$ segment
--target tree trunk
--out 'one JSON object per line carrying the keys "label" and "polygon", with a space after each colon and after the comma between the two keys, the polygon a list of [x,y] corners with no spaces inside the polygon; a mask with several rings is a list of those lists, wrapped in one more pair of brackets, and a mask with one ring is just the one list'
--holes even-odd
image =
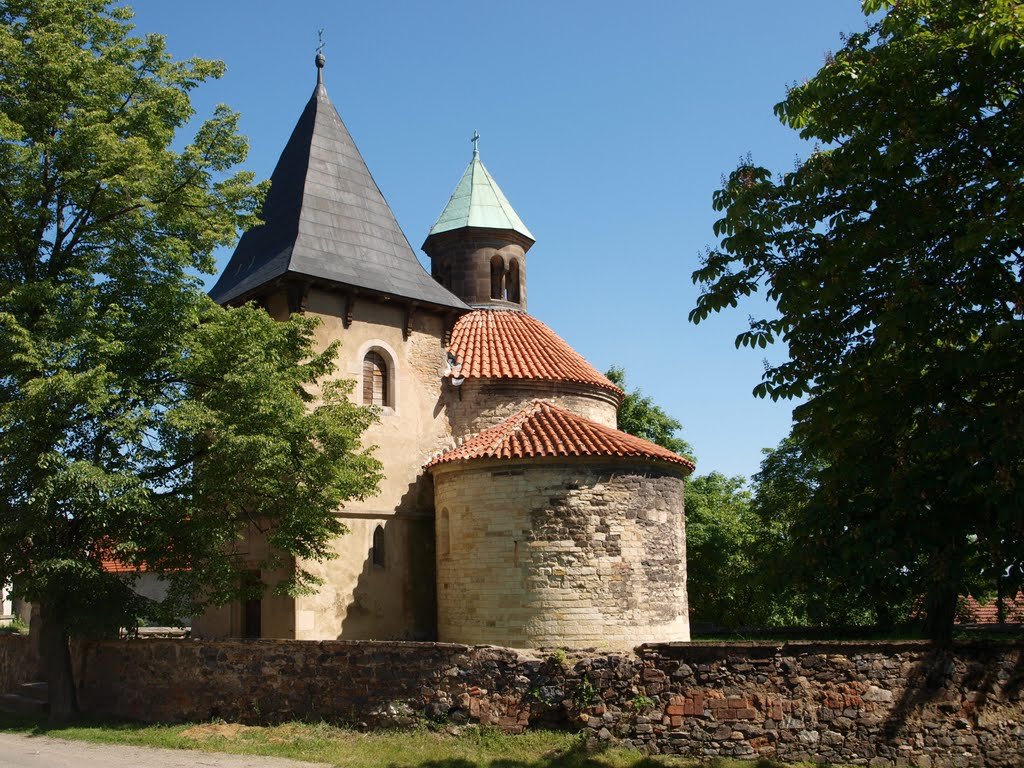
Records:
{"label": "tree trunk", "polygon": [[926,637],[940,644],[947,645],[951,642],[958,601],[958,590],[945,585],[934,585],[926,599],[926,612],[925,629]]}
{"label": "tree trunk", "polygon": [[66,627],[59,612],[45,606],[40,606],[41,627],[39,636],[40,652],[48,686],[49,718],[51,723],[62,723],[72,719],[77,715],[78,711],[68,637]]}
{"label": "tree trunk", "polygon": [[997,575],[996,580],[996,595],[997,623],[1002,626],[1006,621],[1006,617],[1003,585],[1004,581],[1002,575]]}

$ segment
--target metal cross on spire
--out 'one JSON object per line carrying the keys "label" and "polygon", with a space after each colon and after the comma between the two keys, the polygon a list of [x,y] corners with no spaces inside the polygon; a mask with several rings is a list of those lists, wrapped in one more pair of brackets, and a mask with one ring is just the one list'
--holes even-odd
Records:
{"label": "metal cross on spire", "polygon": [[322,71],[326,61],[323,53],[324,45],[324,29],[320,28],[318,31],[318,40],[317,53],[315,59],[317,70],[317,80],[318,84],[322,84],[323,80],[322,75]]}
{"label": "metal cross on spire", "polygon": [[473,157],[476,158],[479,156],[478,143],[480,136],[478,132],[475,129],[471,141],[473,144]]}

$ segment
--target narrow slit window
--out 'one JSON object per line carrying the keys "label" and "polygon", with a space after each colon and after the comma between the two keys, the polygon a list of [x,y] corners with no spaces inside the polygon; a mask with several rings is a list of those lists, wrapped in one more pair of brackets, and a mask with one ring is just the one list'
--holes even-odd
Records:
{"label": "narrow slit window", "polygon": [[385,558],[386,554],[385,549],[385,535],[384,528],[378,525],[374,531],[372,542],[372,562],[374,566],[385,567]]}
{"label": "narrow slit window", "polygon": [[364,359],[363,366],[363,404],[368,405],[387,406],[391,405],[390,399],[387,364],[381,355],[376,352],[368,352]]}
{"label": "narrow slit window", "polygon": [[449,512],[447,508],[441,511],[437,535],[439,539],[437,543],[440,556],[445,557],[449,556],[450,552],[450,527]]}

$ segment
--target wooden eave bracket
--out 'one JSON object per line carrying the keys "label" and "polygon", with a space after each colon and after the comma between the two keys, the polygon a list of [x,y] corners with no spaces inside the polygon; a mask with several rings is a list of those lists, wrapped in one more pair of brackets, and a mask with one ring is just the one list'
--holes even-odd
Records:
{"label": "wooden eave bracket", "polygon": [[294,282],[287,285],[287,298],[289,313],[295,313],[307,311],[308,305],[308,297],[310,286],[310,282]]}
{"label": "wooden eave bracket", "polygon": [[451,343],[451,339],[453,330],[458,318],[457,314],[453,312],[450,312],[445,314],[443,325],[442,345],[446,350]]}
{"label": "wooden eave bracket", "polygon": [[405,318],[403,328],[403,341],[407,341],[412,331],[412,326],[413,320],[417,307],[416,303],[411,303],[406,306],[405,313]]}
{"label": "wooden eave bracket", "polygon": [[344,312],[342,320],[344,329],[348,329],[351,325],[353,320],[353,313],[355,301],[355,293],[349,293],[345,295]]}

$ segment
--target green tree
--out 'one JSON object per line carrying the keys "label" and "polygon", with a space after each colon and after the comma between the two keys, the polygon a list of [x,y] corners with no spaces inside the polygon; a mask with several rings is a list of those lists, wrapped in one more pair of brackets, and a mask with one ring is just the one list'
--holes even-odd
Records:
{"label": "green tree", "polygon": [[957,599],[981,564],[1000,572],[1020,570],[1024,549],[1024,122],[1020,98],[1024,65],[1024,14],[1019,3],[1006,0],[864,0],[865,14],[881,13],[865,32],[850,36],[812,79],[792,89],[775,110],[780,119],[820,146],[794,170],[777,179],[768,170],[744,161],[714,196],[720,242],[693,276],[704,288],[690,319],[697,322],[763,289],[773,308],[737,338],[737,345],[764,347],[780,339],[787,345],[788,359],[769,367],[754,393],[774,398],[807,395],[807,401],[795,410],[795,436],[824,463],[816,493],[821,515],[831,521],[833,552],[852,574],[867,555],[883,554],[925,600],[929,634],[938,640],[950,637]]}
{"label": "green tree", "polygon": [[[618,426],[620,430],[648,440],[681,455],[694,458],[693,448],[688,442],[676,435],[683,427],[678,420],[670,416],[648,396],[643,395],[642,390],[638,388],[626,393],[617,413]],[[627,386],[624,368],[613,366],[605,374],[610,381],[625,391]]]}
{"label": "green tree", "polygon": [[759,577],[767,594],[771,594],[787,618],[783,623],[840,626],[867,624],[890,626],[907,620],[911,615],[915,597],[902,566],[902,556],[894,553],[893,548],[872,546],[861,538],[865,531],[848,529],[843,521],[827,514],[818,491],[824,466],[793,436],[788,436],[775,449],[765,449],[759,472],[753,476],[754,490],[752,510],[760,521],[757,558],[760,564]]}
{"label": "green tree", "polygon": [[[261,566],[288,573],[277,588],[294,593],[313,587],[314,581],[295,561],[328,557],[330,540],[345,530],[333,513],[344,500],[372,492],[379,478],[379,465],[358,443],[373,413],[349,404],[343,385],[325,383],[337,350],[315,351],[312,321],[298,316],[280,324],[255,307],[224,310],[205,297],[195,273],[213,271],[213,249],[232,243],[239,228],[252,223],[265,189],[248,174],[229,171],[246,156],[247,143],[236,131],[237,115],[220,106],[179,152],[170,148],[177,132],[191,119],[190,91],[224,69],[217,61],[171,61],[161,36],[132,37],[128,9],[97,0],[8,0],[0,3],[0,339],[0,580],[40,607],[40,641],[50,681],[51,717],[62,718],[75,710],[67,637],[131,627],[142,617],[163,618],[186,615],[262,588],[242,578],[244,563],[234,546],[251,526],[264,531],[275,553]],[[167,575],[169,598],[160,605],[132,593],[133,575],[106,573],[100,561],[108,556]]]}
{"label": "green tree", "polygon": [[688,571],[687,586],[690,614],[697,621],[731,627],[762,623],[750,599],[755,590],[756,566],[751,557],[756,539],[756,525],[750,509],[751,494],[746,488],[746,479],[740,476],[728,477],[718,471],[689,480],[686,487],[686,522]]}

